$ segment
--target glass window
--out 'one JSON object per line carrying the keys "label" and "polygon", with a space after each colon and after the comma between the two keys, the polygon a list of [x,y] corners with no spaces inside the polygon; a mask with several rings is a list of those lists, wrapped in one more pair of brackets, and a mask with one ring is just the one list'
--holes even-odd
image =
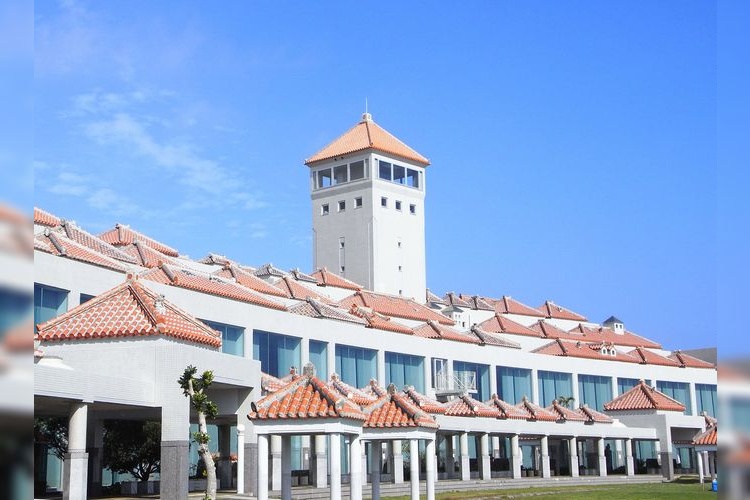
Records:
{"label": "glass window", "polygon": [[497,374],[497,395],[503,400],[511,404],[518,404],[525,396],[531,400],[532,395],[531,386],[531,370],[519,368],[503,367],[498,366],[496,370]]}
{"label": "glass window", "polygon": [[579,406],[585,404],[598,411],[603,411],[603,405],[612,400],[612,377],[589,375],[579,375],[578,379],[579,395],[580,401],[576,402]]}
{"label": "glass window", "polygon": [[396,202],[395,200],[395,209],[399,211],[403,210],[402,209],[402,202],[397,200]]}
{"label": "glass window", "polygon": [[361,208],[363,204],[363,202],[362,197],[358,197],[354,199],[355,203],[355,208]]}
{"label": "glass window", "polygon": [[446,359],[436,358],[432,358],[432,387],[438,390],[445,390],[449,389],[448,378],[448,362]]}
{"label": "glass window", "polygon": [[412,214],[416,214],[416,205],[414,204],[410,204],[410,213]]}
{"label": "glass window", "polygon": [[397,389],[401,389],[406,385],[413,385],[417,391],[424,392],[424,357],[389,352],[385,352],[385,369],[386,373],[385,380],[386,385],[393,383]]}
{"label": "glass window", "polygon": [[489,367],[486,365],[460,361],[453,361],[453,371],[454,377],[462,387],[458,387],[467,390],[475,397],[482,400],[489,399]]}
{"label": "glass window", "polygon": [[387,197],[381,197],[381,207],[387,208]]}
{"label": "glass window", "polygon": [[347,165],[340,165],[333,168],[334,175],[333,184],[335,185],[348,182],[348,172]]}
{"label": "glass window", "polygon": [[342,200],[338,202],[338,211],[344,211],[346,207],[346,202]]}
{"label": "glass window", "polygon": [[0,288],[0,333],[24,320],[30,311],[32,304],[32,296],[26,292],[16,290],[8,288]]}
{"label": "glass window", "polygon": [[321,207],[321,215],[328,215],[330,211],[329,204],[323,204]]}
{"label": "glass window", "polygon": [[[538,371],[539,405],[546,406],[550,404],[560,396],[569,397],[573,397],[572,384],[572,375],[569,373],[546,371]],[[576,404],[579,402],[573,402]]]}
{"label": "glass window", "polygon": [[78,303],[82,304],[94,298],[95,296],[93,295],[81,293],[80,296],[80,302]]}
{"label": "glass window", "polygon": [[391,181],[392,179],[392,167],[390,163],[382,161],[379,161],[379,175],[380,179]]}
{"label": "glass window", "polygon": [[349,165],[350,173],[350,180],[352,181],[364,178],[364,162],[360,160],[361,161],[354,162]]}
{"label": "glass window", "polygon": [[220,332],[222,336],[222,352],[239,356],[244,356],[244,328],[206,320],[201,320],[211,328]]}
{"label": "glass window", "polygon": [[686,409],[683,414],[690,415],[692,412],[690,397],[690,388],[688,383],[664,381],[657,381],[657,390],[678,401],[684,405]]}
{"label": "glass window", "polygon": [[309,342],[310,362],[312,362],[315,367],[318,378],[326,381],[328,377],[328,372],[327,343],[322,341],[310,340]]}
{"label": "glass window", "polygon": [[[618,395],[621,395],[633,388],[635,386],[639,384],[639,379],[627,378],[617,378],[618,390]],[[645,380],[646,384],[650,386],[652,382],[649,380]]]}
{"label": "glass window", "polygon": [[68,291],[57,288],[34,283],[34,320],[35,324],[43,323],[67,311],[68,295]]}
{"label": "glass window", "polygon": [[330,187],[332,185],[331,168],[318,171],[318,180],[317,187],[320,188]]}
{"label": "glass window", "polygon": [[335,350],[336,370],[341,380],[348,384],[358,387],[363,387],[367,385],[371,379],[376,378],[376,351],[374,350],[337,344]]}
{"label": "glass window", "polygon": [[407,172],[406,185],[412,187],[419,188],[419,171],[412,169],[408,169]]}
{"label": "glass window", "polygon": [[696,392],[697,410],[699,415],[705,411],[711,416],[716,417],[717,415],[716,411],[717,407],[717,386],[708,384],[696,384],[695,387]]}
{"label": "glass window", "polygon": [[395,165],[394,163],[393,168],[393,182],[400,184],[405,184],[406,170],[403,166]]}
{"label": "glass window", "polygon": [[254,330],[253,335],[253,359],[257,360],[261,362],[261,370],[265,373],[277,377],[285,376],[289,371],[292,366],[300,369],[300,339],[298,338],[259,330]]}

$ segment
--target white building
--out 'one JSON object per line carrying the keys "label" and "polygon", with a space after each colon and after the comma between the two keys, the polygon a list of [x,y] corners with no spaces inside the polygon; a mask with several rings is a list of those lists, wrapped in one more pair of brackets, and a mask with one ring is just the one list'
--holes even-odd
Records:
{"label": "white building", "polygon": [[[185,498],[190,467],[189,421],[195,422],[175,381],[187,363],[217,372],[214,397],[221,405],[216,429],[223,486],[263,496],[276,489],[288,499],[292,480],[330,488],[332,499],[341,495],[342,478],[356,499],[363,483],[404,482],[404,469],[411,473],[412,495],[418,494],[420,476],[430,497],[432,480],[449,481],[531,475],[648,477],[649,471],[672,477],[676,470],[698,470],[692,438],[706,427],[703,413],[716,414],[716,371],[713,365],[628,331],[624,322],[612,317],[600,324],[550,301],[533,308],[514,299],[450,293],[440,297],[426,290],[424,247],[425,169],[429,162],[376,125],[367,114],[360,123],[310,159],[316,270],[309,274],[262,265],[256,269],[215,253],[197,261],[181,257],[177,250],[120,223],[98,237],[45,211],[35,209],[35,316],[39,327],[34,400],[38,416],[70,416],[70,452],[63,475],[66,498],[80,498],[102,487],[101,424],[105,419],[162,419],[162,498]],[[138,309],[147,327],[123,326],[125,309],[108,308],[109,300],[131,288],[129,315]],[[298,413],[280,416],[291,407],[278,398],[305,393],[330,410],[326,415],[297,405]],[[184,318],[173,335],[150,312],[165,302]],[[385,432],[376,409],[387,403],[404,419],[394,432]],[[184,325],[201,326],[189,317],[198,318],[209,327],[197,337]],[[211,330],[221,333],[221,345],[200,340],[212,336]],[[436,459],[422,464],[415,457],[423,450]],[[311,362],[302,378],[287,374]],[[553,402],[561,397],[570,401],[571,410]],[[359,409],[342,415],[338,410],[352,404]],[[237,453],[237,473],[226,458]]]}

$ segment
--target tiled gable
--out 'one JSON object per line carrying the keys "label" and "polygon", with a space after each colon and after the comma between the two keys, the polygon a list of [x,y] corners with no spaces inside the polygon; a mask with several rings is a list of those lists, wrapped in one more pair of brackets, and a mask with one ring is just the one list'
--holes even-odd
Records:
{"label": "tiled gable", "polygon": [[532,351],[533,353],[557,356],[561,356],[600,360],[607,361],[617,361],[633,363],[638,363],[637,359],[616,349],[613,345],[599,342],[591,343],[587,343],[579,341],[570,341],[559,339],[556,340]]}
{"label": "tiled gable", "polygon": [[289,271],[289,275],[295,280],[304,282],[312,284],[317,284],[318,280],[314,277],[308,274],[302,272],[297,268]]}
{"label": "tiled gable", "polygon": [[409,327],[392,320],[390,317],[375,312],[368,308],[352,305],[349,311],[350,314],[363,319],[366,327],[389,331],[397,333],[401,333],[409,335],[413,335],[413,330]]}
{"label": "tiled gable", "polygon": [[144,267],[151,268],[157,267],[164,263],[170,264],[173,262],[171,258],[147,245],[146,245],[141,242],[136,240],[133,243],[119,247],[124,253],[126,253],[136,260],[138,264]]}
{"label": "tiled gable", "polygon": [[435,294],[428,289],[426,289],[426,304],[431,304],[443,306],[447,305],[443,298],[440,297]]}
{"label": "tiled gable", "polygon": [[241,285],[257,292],[281,297],[288,298],[288,295],[282,289],[268,283],[249,272],[242,269],[233,264],[229,264],[213,274],[228,279],[232,279]]}
{"label": "tiled gable", "polygon": [[477,310],[481,310],[494,311],[494,305],[484,298],[477,295],[470,296],[461,294],[459,294],[459,297],[468,304],[471,309]]}
{"label": "tiled gable", "polygon": [[294,279],[290,276],[284,276],[273,285],[282,290],[289,297],[298,300],[306,300],[307,298],[311,298],[328,305],[335,305],[335,302],[331,300],[327,297],[318,293],[318,292],[310,287],[303,284]]}
{"label": "tiled gable", "polygon": [[38,325],[38,339],[45,341],[114,338],[164,335],[217,348],[221,346],[221,335],[164,299],[163,295],[158,295],[147,288],[138,279],[128,279],[128,281],[90,300],[47,322]]}
{"label": "tiled gable", "polygon": [[461,342],[477,344],[481,344],[483,342],[477,336],[470,333],[461,332],[453,328],[441,324],[433,320],[429,320],[425,323],[417,326],[413,328],[414,334],[421,337],[428,338],[450,340]]}
{"label": "tiled gable", "polygon": [[61,219],[54,215],[42,209],[35,207],[34,210],[34,223],[37,224],[49,227],[55,227],[60,225]]}
{"label": "tiled gable", "polygon": [[673,411],[684,412],[686,407],[681,403],[654,388],[649,386],[641,379],[638,384],[628,391],[604,405],[606,411],[647,410]]}
{"label": "tiled gable", "polygon": [[586,317],[556,304],[548,300],[537,309],[543,313],[545,317],[549,318],[579,321],[587,321]]}
{"label": "tiled gable", "polygon": [[467,301],[461,298],[460,294],[457,294],[453,292],[449,292],[443,297],[443,301],[448,305],[455,306],[461,308],[471,308],[471,304]]}
{"label": "tiled gable", "polygon": [[343,310],[323,303],[312,298],[308,297],[306,301],[290,307],[289,312],[315,318],[329,319],[348,322],[363,325],[368,323],[357,315],[350,314]]}
{"label": "tiled gable", "polygon": [[494,333],[502,333],[535,337],[540,337],[539,333],[529,328],[519,324],[496,312],[494,316],[477,325],[482,331]]}
{"label": "tiled gable", "polygon": [[556,399],[551,405],[545,408],[549,412],[558,416],[558,420],[567,421],[576,421],[583,422],[588,420],[588,418],[575,410],[565,407],[567,406],[561,405]]}
{"label": "tiled gable", "polygon": [[598,341],[611,343],[626,346],[654,348],[661,348],[661,345],[657,343],[628,331],[619,334],[610,328],[606,327],[591,327],[581,324],[568,331],[570,335],[566,338],[579,338],[583,337],[583,340],[590,341]]}
{"label": "tiled gable", "polygon": [[486,404],[472,398],[466,394],[463,394],[458,397],[444,404],[446,416],[464,416],[479,417],[498,418],[501,412],[495,407]]}
{"label": "tiled gable", "polygon": [[529,420],[544,421],[549,421],[553,422],[558,420],[558,416],[554,413],[544,408],[529,401],[527,397],[523,397],[522,401],[515,406],[519,409],[526,412],[529,416]]}
{"label": "tiled gable", "polygon": [[717,367],[715,365],[709,362],[700,359],[677,350],[672,354],[668,358],[680,364],[680,366],[690,368],[701,368],[714,369]]}
{"label": "tiled gable", "polygon": [[521,349],[521,345],[518,343],[502,337],[501,334],[492,333],[484,331],[476,325],[471,327],[471,332],[481,340],[482,344],[508,348]]}
{"label": "tiled gable", "polygon": [[491,399],[484,404],[498,408],[499,414],[499,418],[505,419],[527,420],[530,416],[526,411],[520,409],[514,405],[510,404],[499,398],[497,394],[492,394]]}
{"label": "tiled gable", "polygon": [[60,224],[66,236],[70,239],[108,257],[129,263],[136,263],[136,259],[132,256],[126,253],[95,236],[85,231],[70,221],[62,220]]}
{"label": "tiled gable", "polygon": [[538,317],[543,317],[545,316],[541,311],[526,305],[508,296],[503,296],[499,299],[495,300],[493,304],[496,312],[503,314],[513,314]]}
{"label": "tiled gable", "polygon": [[385,394],[362,410],[368,417],[363,426],[369,428],[400,428],[404,427],[413,428],[419,427],[437,429],[438,425],[434,418],[416,406],[404,395],[396,392],[395,385],[389,385]]}
{"label": "tiled gable", "polygon": [[106,242],[117,247],[131,244],[136,240],[168,256],[175,257],[179,256],[178,251],[143,234],[134,230],[128,226],[117,223],[114,228],[99,235],[99,237]]}
{"label": "tiled gable", "polygon": [[57,256],[64,257],[110,269],[121,272],[127,272],[127,264],[106,256],[68,238],[59,232],[45,228],[44,232],[34,237],[34,248]]}
{"label": "tiled gable", "polygon": [[580,414],[585,417],[587,422],[592,423],[613,423],[613,419],[607,415],[591,408],[586,405],[583,405],[576,410]]}
{"label": "tiled gable", "polygon": [[265,279],[274,278],[272,279],[284,277],[287,273],[280,269],[276,267],[271,263],[268,263],[261,266],[252,273],[257,277]]}
{"label": "tiled gable", "polygon": [[359,291],[357,290],[362,290],[362,286],[329,271],[324,267],[317,270],[310,275],[317,280],[317,286],[328,286],[345,289]]}
{"label": "tiled gable", "polygon": [[680,363],[676,361],[652,352],[647,349],[641,347],[637,347],[627,353],[627,354],[636,359],[642,364],[645,364],[680,367]]}
{"label": "tiled gable", "polygon": [[374,402],[378,398],[361,390],[342,381],[337,373],[333,373],[330,378],[329,385],[331,389],[340,395],[348,399],[361,406],[365,406]]}
{"label": "tiled gable", "polygon": [[419,392],[412,386],[408,386],[403,389],[404,395],[410,399],[413,404],[414,404],[424,411],[431,414],[445,414],[445,408],[444,404]]}
{"label": "tiled gable", "polygon": [[376,312],[388,316],[410,320],[423,321],[427,321],[432,320],[444,325],[453,325],[454,323],[451,319],[411,299],[367,291],[361,290],[339,301],[339,306],[348,308],[352,305],[360,306],[371,309]]}
{"label": "tiled gable", "polygon": [[316,162],[357,152],[369,150],[373,150],[397,156],[427,166],[430,161],[405,144],[374,122],[369,115],[365,115],[361,121],[312,156],[305,160],[305,165],[310,165]]}
{"label": "tiled gable", "polygon": [[364,387],[360,390],[365,394],[375,398],[379,398],[387,394],[387,390],[381,387],[375,379],[371,379],[367,386]]}

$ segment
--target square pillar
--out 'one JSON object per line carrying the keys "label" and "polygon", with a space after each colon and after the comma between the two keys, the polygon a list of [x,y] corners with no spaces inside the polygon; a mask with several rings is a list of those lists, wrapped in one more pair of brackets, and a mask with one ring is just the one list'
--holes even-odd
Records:
{"label": "square pillar", "polygon": [[258,454],[257,467],[258,471],[257,476],[257,480],[256,495],[258,500],[268,500],[268,495],[269,473],[268,469],[269,443],[269,436],[265,435],[257,435],[257,448]]}
{"label": "square pillar", "polygon": [[363,474],[362,465],[362,449],[360,437],[357,435],[352,435],[350,438],[349,450],[350,472],[350,500],[362,500],[362,478]]}
{"label": "square pillar", "polygon": [[361,461],[362,479],[362,483],[363,487],[367,485],[368,479],[368,472],[367,474],[368,466],[368,459],[367,452],[368,444],[365,442],[361,442],[360,446],[361,450]]}
{"label": "square pillar", "polygon": [[551,476],[550,462],[549,451],[549,437],[545,435],[541,437],[540,441],[541,455],[541,473],[543,478],[550,478]]}
{"label": "square pillar", "polygon": [[372,500],[379,500],[380,496],[380,478],[382,470],[382,441],[372,441],[370,445],[370,465],[371,473],[372,495]]}
{"label": "square pillar", "polygon": [[189,455],[189,433],[190,425],[189,416],[190,408],[188,398],[182,397],[181,393],[177,393],[174,399],[170,398],[161,408],[161,455],[160,486],[161,498],[165,500],[184,500],[188,495]]}
{"label": "square pillar", "polygon": [[696,451],[696,458],[699,480],[700,484],[704,484],[704,475],[703,460],[702,453]]}
{"label": "square pillar", "polygon": [[569,439],[570,462],[570,467],[571,477],[579,477],[578,447],[577,438],[573,437]]}
{"label": "square pillar", "polygon": [[292,500],[291,489],[291,453],[292,449],[291,442],[292,435],[285,434],[280,436],[281,446],[281,461],[281,496],[282,500]]}
{"label": "square pillar", "polygon": [[435,439],[429,439],[426,444],[426,496],[427,500],[435,500],[435,483],[437,482],[436,453],[436,448]]}
{"label": "square pillar", "polygon": [[460,468],[461,480],[465,481],[470,479],[470,463],[468,451],[468,432],[463,432],[459,435],[460,459]]}
{"label": "square pillar", "polygon": [[245,426],[241,424],[236,425],[237,439],[237,469],[236,488],[237,494],[244,494],[245,492],[245,437]]}
{"label": "square pillar", "polygon": [[332,374],[336,371],[336,358],[335,354],[336,350],[336,344],[333,342],[329,342],[326,349],[328,373],[326,379],[324,380],[328,380]]}
{"label": "square pillar", "polygon": [[301,373],[304,366],[310,361],[309,344],[309,338],[304,338],[304,337],[300,339],[300,357],[301,365],[298,372]]}
{"label": "square pillar", "polygon": [[445,459],[446,477],[451,479],[455,473],[455,467],[454,444],[454,437],[452,434],[445,437],[446,447],[446,461]]}
{"label": "square pillar", "polygon": [[322,434],[313,436],[312,440],[311,469],[311,473],[313,485],[316,488],[325,488],[327,485],[327,474],[328,474],[326,450],[326,435]]}
{"label": "square pillar", "polygon": [[401,440],[393,440],[391,443],[391,456],[390,458],[392,466],[392,473],[393,483],[400,484],[404,482],[403,471],[403,460]]}
{"label": "square pillar", "polygon": [[385,368],[385,350],[379,349],[376,354],[376,370],[377,378],[381,385],[385,384],[386,377]]}
{"label": "square pillar", "polygon": [[596,438],[597,445],[598,467],[598,475],[601,477],[606,477],[607,475],[606,459],[605,450],[605,445],[604,438]]}
{"label": "square pillar", "polygon": [[103,439],[104,429],[102,419],[97,417],[88,419],[87,432],[87,442],[88,464],[89,468],[88,473],[88,496],[100,496],[102,493],[102,467]]}
{"label": "square pillar", "polygon": [[340,500],[341,496],[341,464],[340,441],[341,437],[339,433],[332,433],[330,436],[329,448],[330,466],[330,496],[331,500]]}
{"label": "square pillar", "polygon": [[281,477],[281,470],[282,466],[281,462],[282,444],[282,440],[280,435],[270,435],[271,459],[271,468],[270,472],[271,478],[271,489],[274,491],[280,491],[282,482]]}
{"label": "square pillar", "polygon": [[539,402],[538,372],[537,368],[531,368],[531,394],[530,396],[533,403],[545,407],[550,403],[548,402]]}
{"label": "square pillar", "polygon": [[409,443],[410,445],[410,500],[419,500],[419,448],[417,439],[410,439]]}
{"label": "square pillar", "polygon": [[[662,475],[664,477],[670,481],[674,479],[674,472],[673,455],[671,452],[671,447],[668,442],[665,447],[666,451],[663,450],[661,446],[657,446],[657,453],[660,458]],[[660,445],[659,441],[656,442]]]}
{"label": "square pillar", "polygon": [[511,438],[510,442],[511,464],[512,476],[515,480],[521,478],[521,474],[522,458],[521,452],[519,444],[519,434],[514,434]]}
{"label": "square pillar", "polygon": [[68,440],[68,450],[64,457],[63,500],[75,500],[87,498],[88,474],[88,454],[86,450],[88,407],[87,403],[76,403],[71,406],[69,417]]}
{"label": "square pillar", "polygon": [[632,448],[632,439],[625,439],[625,452],[626,470],[626,474],[629,478],[635,476],[635,467]]}
{"label": "square pillar", "polygon": [[486,432],[480,435],[480,475],[481,479],[486,480],[491,479],[490,455],[489,442],[489,436]]}
{"label": "square pillar", "polygon": [[[244,478],[243,485],[246,491],[257,495],[258,485],[258,462],[261,455],[258,447],[257,438],[254,434],[246,432],[244,448],[244,467],[240,470],[240,464],[238,460],[238,471],[244,470]],[[266,454],[264,458],[267,461],[268,448],[266,448]],[[239,480],[238,482],[238,490],[239,488]]]}
{"label": "square pillar", "polygon": [[232,488],[232,465],[230,457],[230,449],[231,429],[229,425],[218,425],[218,443],[219,459],[217,465],[217,478],[222,489]]}

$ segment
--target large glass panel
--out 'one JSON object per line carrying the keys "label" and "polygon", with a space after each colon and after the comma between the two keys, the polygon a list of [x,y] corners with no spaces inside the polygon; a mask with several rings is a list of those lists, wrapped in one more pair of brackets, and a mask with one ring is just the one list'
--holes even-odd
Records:
{"label": "large glass panel", "polygon": [[332,185],[331,168],[318,171],[318,178],[317,187],[320,188],[330,187]]}
{"label": "large glass panel", "polygon": [[697,406],[697,410],[699,415],[705,411],[711,416],[716,417],[717,399],[717,386],[709,384],[695,384]]}
{"label": "large glass panel", "polygon": [[[618,389],[618,395],[621,395],[634,387],[639,384],[640,380],[632,378],[624,378],[620,377],[617,379]],[[646,384],[650,386],[652,382],[649,380],[645,380]]]}
{"label": "large glass panel", "polygon": [[390,181],[392,180],[391,171],[391,165],[389,162],[379,161],[379,178]]}
{"label": "large glass panel", "polygon": [[284,376],[289,373],[290,367],[300,368],[300,339],[298,338],[259,330],[254,330],[253,335],[253,358],[261,362],[261,370],[266,373],[273,376],[278,377]]}
{"label": "large glass panel", "polygon": [[352,181],[364,178],[364,161],[361,160],[356,162],[349,164],[350,174],[350,180]]}
{"label": "large glass panel", "polygon": [[413,385],[417,391],[424,392],[424,358],[420,356],[415,356],[389,352],[385,352],[386,385],[393,383],[397,389],[401,389],[406,385]]}
{"label": "large glass panel", "polygon": [[30,294],[23,292],[6,288],[0,289],[0,331],[5,331],[10,327],[18,323],[29,313],[32,303],[32,299]]}
{"label": "large glass panel", "polygon": [[376,351],[374,350],[342,345],[337,344],[335,352],[336,364],[336,370],[341,380],[348,384],[358,387],[363,387],[367,385],[371,379],[376,378]]}
{"label": "large glass panel", "polygon": [[347,165],[341,165],[334,167],[333,173],[334,171],[334,179],[333,184],[335,185],[348,182],[348,176]]}
{"label": "large glass panel", "polygon": [[690,398],[690,388],[688,383],[673,382],[667,381],[657,381],[657,390],[678,401],[686,407],[684,414],[689,415],[692,413],[692,408]]}
{"label": "large glass panel", "polygon": [[539,399],[539,404],[546,406],[550,404],[561,396],[568,397],[573,397],[572,384],[572,375],[568,373],[545,371],[538,371]]}
{"label": "large glass panel", "polygon": [[412,169],[407,169],[407,177],[406,182],[407,186],[413,187],[415,188],[419,188],[419,171]]}
{"label": "large glass panel", "polygon": [[603,411],[603,405],[612,400],[612,382],[611,377],[588,375],[578,375],[579,396],[580,401],[576,402],[579,406],[585,404],[594,409],[599,411]]}
{"label": "large glass panel", "polygon": [[315,367],[316,371],[318,377],[326,381],[329,375],[328,373],[327,344],[326,342],[311,340],[309,342],[310,362],[312,362]]}
{"label": "large glass panel", "polygon": [[239,356],[244,356],[244,328],[206,320],[201,320],[211,328],[220,332],[222,336],[222,352]]}
{"label": "large glass panel", "polygon": [[406,171],[405,167],[398,165],[393,164],[393,182],[400,184],[405,184]]}
{"label": "large glass panel", "polygon": [[458,388],[466,390],[478,399],[485,400],[489,398],[489,369],[488,365],[459,361],[453,361],[453,373],[455,378],[461,387]]}
{"label": "large glass panel", "polygon": [[68,291],[48,286],[34,283],[34,320],[35,324],[45,322],[67,311],[67,307]]}
{"label": "large glass panel", "polygon": [[527,369],[506,367],[497,367],[497,393],[500,398],[505,401],[512,404],[516,404],[520,402],[524,396],[530,399],[532,395],[531,388],[531,370]]}

